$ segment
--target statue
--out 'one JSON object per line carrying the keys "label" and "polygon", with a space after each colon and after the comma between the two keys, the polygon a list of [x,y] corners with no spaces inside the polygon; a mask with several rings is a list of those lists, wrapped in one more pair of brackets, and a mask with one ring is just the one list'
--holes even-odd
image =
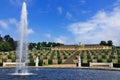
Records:
{"label": "statue", "polygon": [[78,61],[78,67],[81,67],[81,58],[79,56]]}
{"label": "statue", "polygon": [[37,56],[36,61],[36,67],[38,67],[39,60]]}

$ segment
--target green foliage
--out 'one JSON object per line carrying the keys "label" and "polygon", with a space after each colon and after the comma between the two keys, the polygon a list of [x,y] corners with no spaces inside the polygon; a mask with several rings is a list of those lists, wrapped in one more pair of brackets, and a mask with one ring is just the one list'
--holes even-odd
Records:
{"label": "green foliage", "polygon": [[102,55],[102,58],[105,59],[106,57],[106,55]]}
{"label": "green foliage", "polygon": [[14,39],[8,35],[6,35],[3,37],[0,36],[0,51],[8,51],[15,50],[16,49],[16,45],[17,45],[16,41],[14,41]]}
{"label": "green foliage", "polygon": [[62,59],[58,59],[58,64],[61,64],[62,63]]}
{"label": "green foliage", "polygon": [[92,59],[88,59],[88,63],[93,61],[92,60]]}
{"label": "green foliage", "polygon": [[67,56],[65,54],[64,59],[67,59]]}
{"label": "green foliage", "polygon": [[33,48],[36,48],[36,43],[29,43],[29,46],[28,46],[31,51]]}
{"label": "green foliage", "polygon": [[37,43],[29,43],[29,48],[31,51],[34,47],[35,48],[38,50],[42,49],[49,50],[50,48],[48,47],[53,47],[62,45],[64,44],[52,42],[39,42]]}
{"label": "green foliage", "polygon": [[109,40],[107,43],[108,46],[112,46],[113,44],[112,40]]}
{"label": "green foliage", "polygon": [[38,65],[41,66],[43,65],[43,62],[40,58],[39,63]]}
{"label": "green foliage", "polygon": [[13,57],[12,62],[15,62],[17,60],[14,58]]}
{"label": "green foliage", "polygon": [[8,51],[12,50],[10,44],[7,42],[0,42],[0,51]]}
{"label": "green foliage", "polygon": [[102,59],[97,59],[97,62],[102,62]]}
{"label": "green foliage", "polygon": [[2,59],[3,62],[6,62],[8,60],[6,59]]}
{"label": "green foliage", "polygon": [[83,66],[88,67],[89,65],[89,63],[82,63],[81,66]]}
{"label": "green foliage", "polygon": [[120,68],[120,64],[113,64],[113,67]]}
{"label": "green foliage", "polygon": [[115,56],[114,55],[110,55],[110,59],[115,59]]}
{"label": "green foliage", "polygon": [[112,59],[108,59],[107,62],[112,62]]}
{"label": "green foliage", "polygon": [[11,55],[8,55],[8,59],[11,59]]}
{"label": "green foliage", "polygon": [[0,66],[3,66],[3,63],[0,63]]}
{"label": "green foliage", "polygon": [[101,45],[107,46],[105,45],[109,46],[113,46],[113,44],[112,40],[108,40],[107,42],[105,41],[101,41],[100,44]]}
{"label": "green foliage", "polygon": [[52,64],[52,59],[48,59],[48,64]]}
{"label": "green foliage", "polygon": [[33,62],[28,63],[29,66],[35,66],[35,63]]}
{"label": "green foliage", "polygon": [[107,45],[106,41],[102,41],[101,40],[100,45]]}
{"label": "green foliage", "polygon": [[118,64],[120,64],[120,57],[118,60]]}

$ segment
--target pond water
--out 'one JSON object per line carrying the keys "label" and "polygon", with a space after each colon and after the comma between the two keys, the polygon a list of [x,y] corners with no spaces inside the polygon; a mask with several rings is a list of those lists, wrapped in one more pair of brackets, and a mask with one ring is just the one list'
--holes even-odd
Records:
{"label": "pond water", "polygon": [[101,70],[97,70],[81,69],[65,69],[49,68],[32,68],[28,69],[29,71],[29,72],[37,74],[38,75],[23,76],[17,76],[9,75],[7,74],[15,72],[15,69],[0,69],[0,80],[120,80],[120,71],[115,71]]}

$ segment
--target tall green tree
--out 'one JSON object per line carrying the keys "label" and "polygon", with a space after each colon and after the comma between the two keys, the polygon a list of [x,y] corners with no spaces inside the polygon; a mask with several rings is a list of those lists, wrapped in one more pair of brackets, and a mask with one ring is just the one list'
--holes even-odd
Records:
{"label": "tall green tree", "polygon": [[37,45],[35,44],[37,43],[29,43],[29,46],[28,46],[31,51],[34,47],[35,49]]}
{"label": "tall green tree", "polygon": [[12,49],[8,42],[0,42],[0,51],[11,51]]}
{"label": "tall green tree", "polygon": [[47,47],[47,42],[41,42],[41,47]]}
{"label": "tall green tree", "polygon": [[5,35],[4,37],[4,41],[6,41],[6,42],[11,38],[10,35]]}
{"label": "tall green tree", "polygon": [[107,45],[106,41],[102,41],[101,40],[100,45]]}
{"label": "tall green tree", "polygon": [[107,41],[107,44],[108,46],[112,46],[113,44],[112,40],[108,40],[110,41]]}
{"label": "tall green tree", "polygon": [[7,41],[10,46],[12,50],[15,50],[16,48],[14,39],[9,35],[5,35],[4,38],[4,40],[6,43]]}

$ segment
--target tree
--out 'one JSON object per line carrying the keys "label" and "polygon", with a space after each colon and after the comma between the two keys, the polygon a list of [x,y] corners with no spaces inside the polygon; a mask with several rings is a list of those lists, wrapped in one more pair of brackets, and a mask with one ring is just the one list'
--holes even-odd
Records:
{"label": "tree", "polygon": [[39,41],[37,44],[37,49],[39,50],[41,46],[41,43]]}
{"label": "tree", "polygon": [[15,50],[16,48],[14,39],[11,37],[9,36],[11,35],[6,35],[4,36],[4,40],[6,43],[7,41],[10,46],[12,50]]}
{"label": "tree", "polygon": [[10,39],[10,35],[6,35],[5,34],[4,39],[6,42]]}
{"label": "tree", "polygon": [[107,45],[106,41],[102,41],[101,40],[100,45]]}
{"label": "tree", "polygon": [[8,41],[7,41],[11,47],[13,51],[14,49],[15,51],[15,43],[14,39],[10,37]]}
{"label": "tree", "polygon": [[43,47],[47,47],[47,42],[42,42],[41,45]]}
{"label": "tree", "polygon": [[0,51],[8,51],[12,50],[12,49],[8,42],[0,42]]}
{"label": "tree", "polygon": [[29,46],[28,46],[31,51],[33,48],[36,48],[36,43],[29,43]]}
{"label": "tree", "polygon": [[4,40],[3,39],[0,34],[0,42]]}
{"label": "tree", "polygon": [[108,46],[112,46],[113,44],[112,40],[108,40],[110,41],[107,41],[107,44]]}

